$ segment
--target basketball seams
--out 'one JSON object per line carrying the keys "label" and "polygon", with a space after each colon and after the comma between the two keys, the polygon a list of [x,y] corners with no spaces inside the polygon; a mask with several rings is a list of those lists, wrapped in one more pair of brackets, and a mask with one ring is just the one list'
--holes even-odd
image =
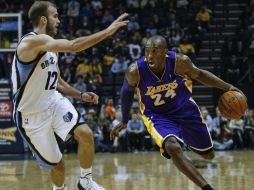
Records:
{"label": "basketball seams", "polygon": [[[243,116],[245,112],[248,107],[247,102],[247,100],[240,92],[236,91],[227,91],[229,92],[225,92],[219,99],[218,103],[218,107],[221,113],[222,113],[221,115],[229,119],[239,119]],[[236,102],[237,100],[237,104]]]}
{"label": "basketball seams", "polygon": [[235,93],[235,92],[240,93],[236,91],[229,91],[229,93],[233,95],[237,100],[238,105],[239,103],[240,109],[240,113],[243,114],[243,110],[241,104],[241,98],[238,97]]}
{"label": "basketball seams", "polygon": [[[229,107],[232,112],[233,112],[238,116],[240,115],[233,109],[232,108],[230,104],[225,104],[228,106],[225,106],[224,102],[227,103],[228,101],[223,95],[222,97],[222,101],[225,107]],[[231,116],[230,118],[232,118]]]}
{"label": "basketball seams", "polygon": [[227,117],[225,118],[230,118],[232,117],[228,117],[230,116],[228,115],[226,110],[226,112],[223,112],[224,109],[225,111],[227,107],[226,107],[224,103],[223,96],[221,96],[221,98],[219,100],[219,109],[220,111],[222,116]]}

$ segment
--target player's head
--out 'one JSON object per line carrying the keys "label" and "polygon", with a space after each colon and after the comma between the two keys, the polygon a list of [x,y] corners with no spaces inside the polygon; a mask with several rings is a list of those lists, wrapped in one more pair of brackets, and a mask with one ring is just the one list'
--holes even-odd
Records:
{"label": "player's head", "polygon": [[155,68],[160,64],[165,62],[167,53],[168,52],[166,39],[164,37],[155,35],[157,36],[152,36],[152,37],[148,39],[145,48],[145,56],[148,63],[151,68]]}
{"label": "player's head", "polygon": [[28,14],[29,18],[32,22],[32,23],[35,28],[39,27],[41,28],[45,28],[45,31],[47,35],[53,36],[57,34],[57,29],[58,25],[60,22],[58,18],[58,14],[57,10],[56,5],[48,1],[35,1],[31,7],[30,8]]}

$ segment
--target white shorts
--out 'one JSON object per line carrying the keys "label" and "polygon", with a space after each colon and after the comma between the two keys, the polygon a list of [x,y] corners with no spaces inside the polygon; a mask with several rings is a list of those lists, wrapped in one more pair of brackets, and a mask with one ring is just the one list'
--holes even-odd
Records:
{"label": "white shorts", "polygon": [[56,140],[55,134],[65,141],[71,136],[70,133],[74,130],[78,123],[79,118],[78,113],[68,99],[62,96],[57,96],[56,100],[49,109],[38,113],[26,114],[18,112],[15,117],[16,123],[20,132],[23,137],[27,142],[34,155],[39,163],[41,167],[50,168],[55,165],[61,160],[62,156],[58,144]]}

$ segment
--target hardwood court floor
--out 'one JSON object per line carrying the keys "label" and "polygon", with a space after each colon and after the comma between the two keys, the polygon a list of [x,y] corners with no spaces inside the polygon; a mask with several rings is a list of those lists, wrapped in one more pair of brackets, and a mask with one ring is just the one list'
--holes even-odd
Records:
{"label": "hardwood court floor", "polygon": [[[161,157],[158,152],[148,152],[146,153],[119,153],[114,154],[104,153],[100,153],[96,154],[93,170],[94,170],[94,179],[102,185],[108,190],[198,190],[200,189],[184,176],[172,165],[172,161],[169,161]],[[190,152],[186,153],[194,162],[200,166],[200,171],[210,183],[214,186],[216,190],[254,190],[254,151],[236,151],[228,152],[216,152],[216,157],[212,162],[196,161],[199,157]],[[51,190],[51,182],[49,176],[49,172],[40,170],[35,161],[31,160],[13,161],[0,161],[0,190]],[[79,171],[78,161],[75,154],[65,155],[66,173],[66,183],[69,190],[76,190],[76,184],[78,179]],[[0,160],[4,157],[0,154]]]}

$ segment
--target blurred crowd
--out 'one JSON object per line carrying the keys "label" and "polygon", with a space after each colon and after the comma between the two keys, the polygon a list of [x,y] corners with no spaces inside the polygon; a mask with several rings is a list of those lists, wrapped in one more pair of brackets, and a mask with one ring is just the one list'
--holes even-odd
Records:
{"label": "blurred crowd", "polygon": [[[98,106],[70,99],[76,107],[81,116],[81,121],[86,121],[93,130],[96,147],[96,151],[136,151],[151,150],[155,149],[154,142],[148,134],[142,121],[139,116],[137,99],[136,97],[132,107],[131,115],[127,128],[120,133],[119,137],[112,141],[110,139],[110,132],[111,128],[118,124],[121,119],[119,100],[117,94],[118,89],[114,87],[111,95],[105,95],[104,87],[107,80],[116,80],[116,76],[122,77],[130,64],[141,56],[144,51],[144,46],[148,38],[153,35],[159,34],[164,36],[167,40],[170,49],[187,54],[195,63],[196,57],[199,53],[201,43],[206,34],[209,30],[209,24],[213,16],[212,8],[213,4],[213,0],[92,0],[55,0],[58,10],[61,23],[56,38],[62,38],[73,39],[80,36],[89,35],[104,29],[122,13],[126,12],[129,13],[129,23],[127,27],[119,32],[111,38],[85,51],[77,53],[61,53],[59,56],[59,65],[62,77],[66,81],[81,91],[92,91],[96,93],[100,96],[100,101]],[[204,115],[206,119],[216,147],[220,149],[226,144],[226,148],[241,148],[243,147],[254,148],[254,139],[253,135],[254,123],[253,111],[251,111],[248,119],[236,121],[227,121],[218,114],[213,120],[209,114],[205,115],[207,110],[203,109]],[[231,48],[224,48],[224,58],[239,56],[244,57],[244,49],[247,43],[245,31],[253,32],[254,19],[253,8],[253,0],[243,13],[241,17],[241,23],[236,34],[235,43],[231,43],[231,38],[224,45]],[[21,12],[23,22],[22,24],[23,34],[30,32],[33,28],[27,17],[28,9],[34,0],[26,0],[25,4],[17,0],[8,1],[2,0],[0,3],[1,11],[6,13]],[[2,48],[9,48],[13,43],[17,43],[17,35],[9,31],[9,34],[1,35],[0,42]],[[4,54],[0,53],[0,62],[11,65],[13,53]],[[64,151],[71,152],[75,147],[74,141],[64,147]],[[0,68],[0,78],[8,78],[8,73],[5,68]],[[227,71],[227,76],[234,79],[236,72],[233,67],[233,72]],[[254,48],[254,35],[251,36],[252,42],[248,45]],[[233,63],[235,61],[225,60],[225,63],[237,65]],[[252,140],[246,141],[250,135]],[[0,64],[0,67],[4,67],[4,64]]]}
{"label": "blurred crowd", "polygon": [[221,74],[222,78],[236,85],[252,82],[254,81],[254,49],[254,0],[245,0],[243,1],[239,1],[239,3],[247,3],[247,6],[241,6],[242,12],[238,20],[236,21],[237,27],[232,38],[225,38],[221,53],[222,64],[221,65]]}

